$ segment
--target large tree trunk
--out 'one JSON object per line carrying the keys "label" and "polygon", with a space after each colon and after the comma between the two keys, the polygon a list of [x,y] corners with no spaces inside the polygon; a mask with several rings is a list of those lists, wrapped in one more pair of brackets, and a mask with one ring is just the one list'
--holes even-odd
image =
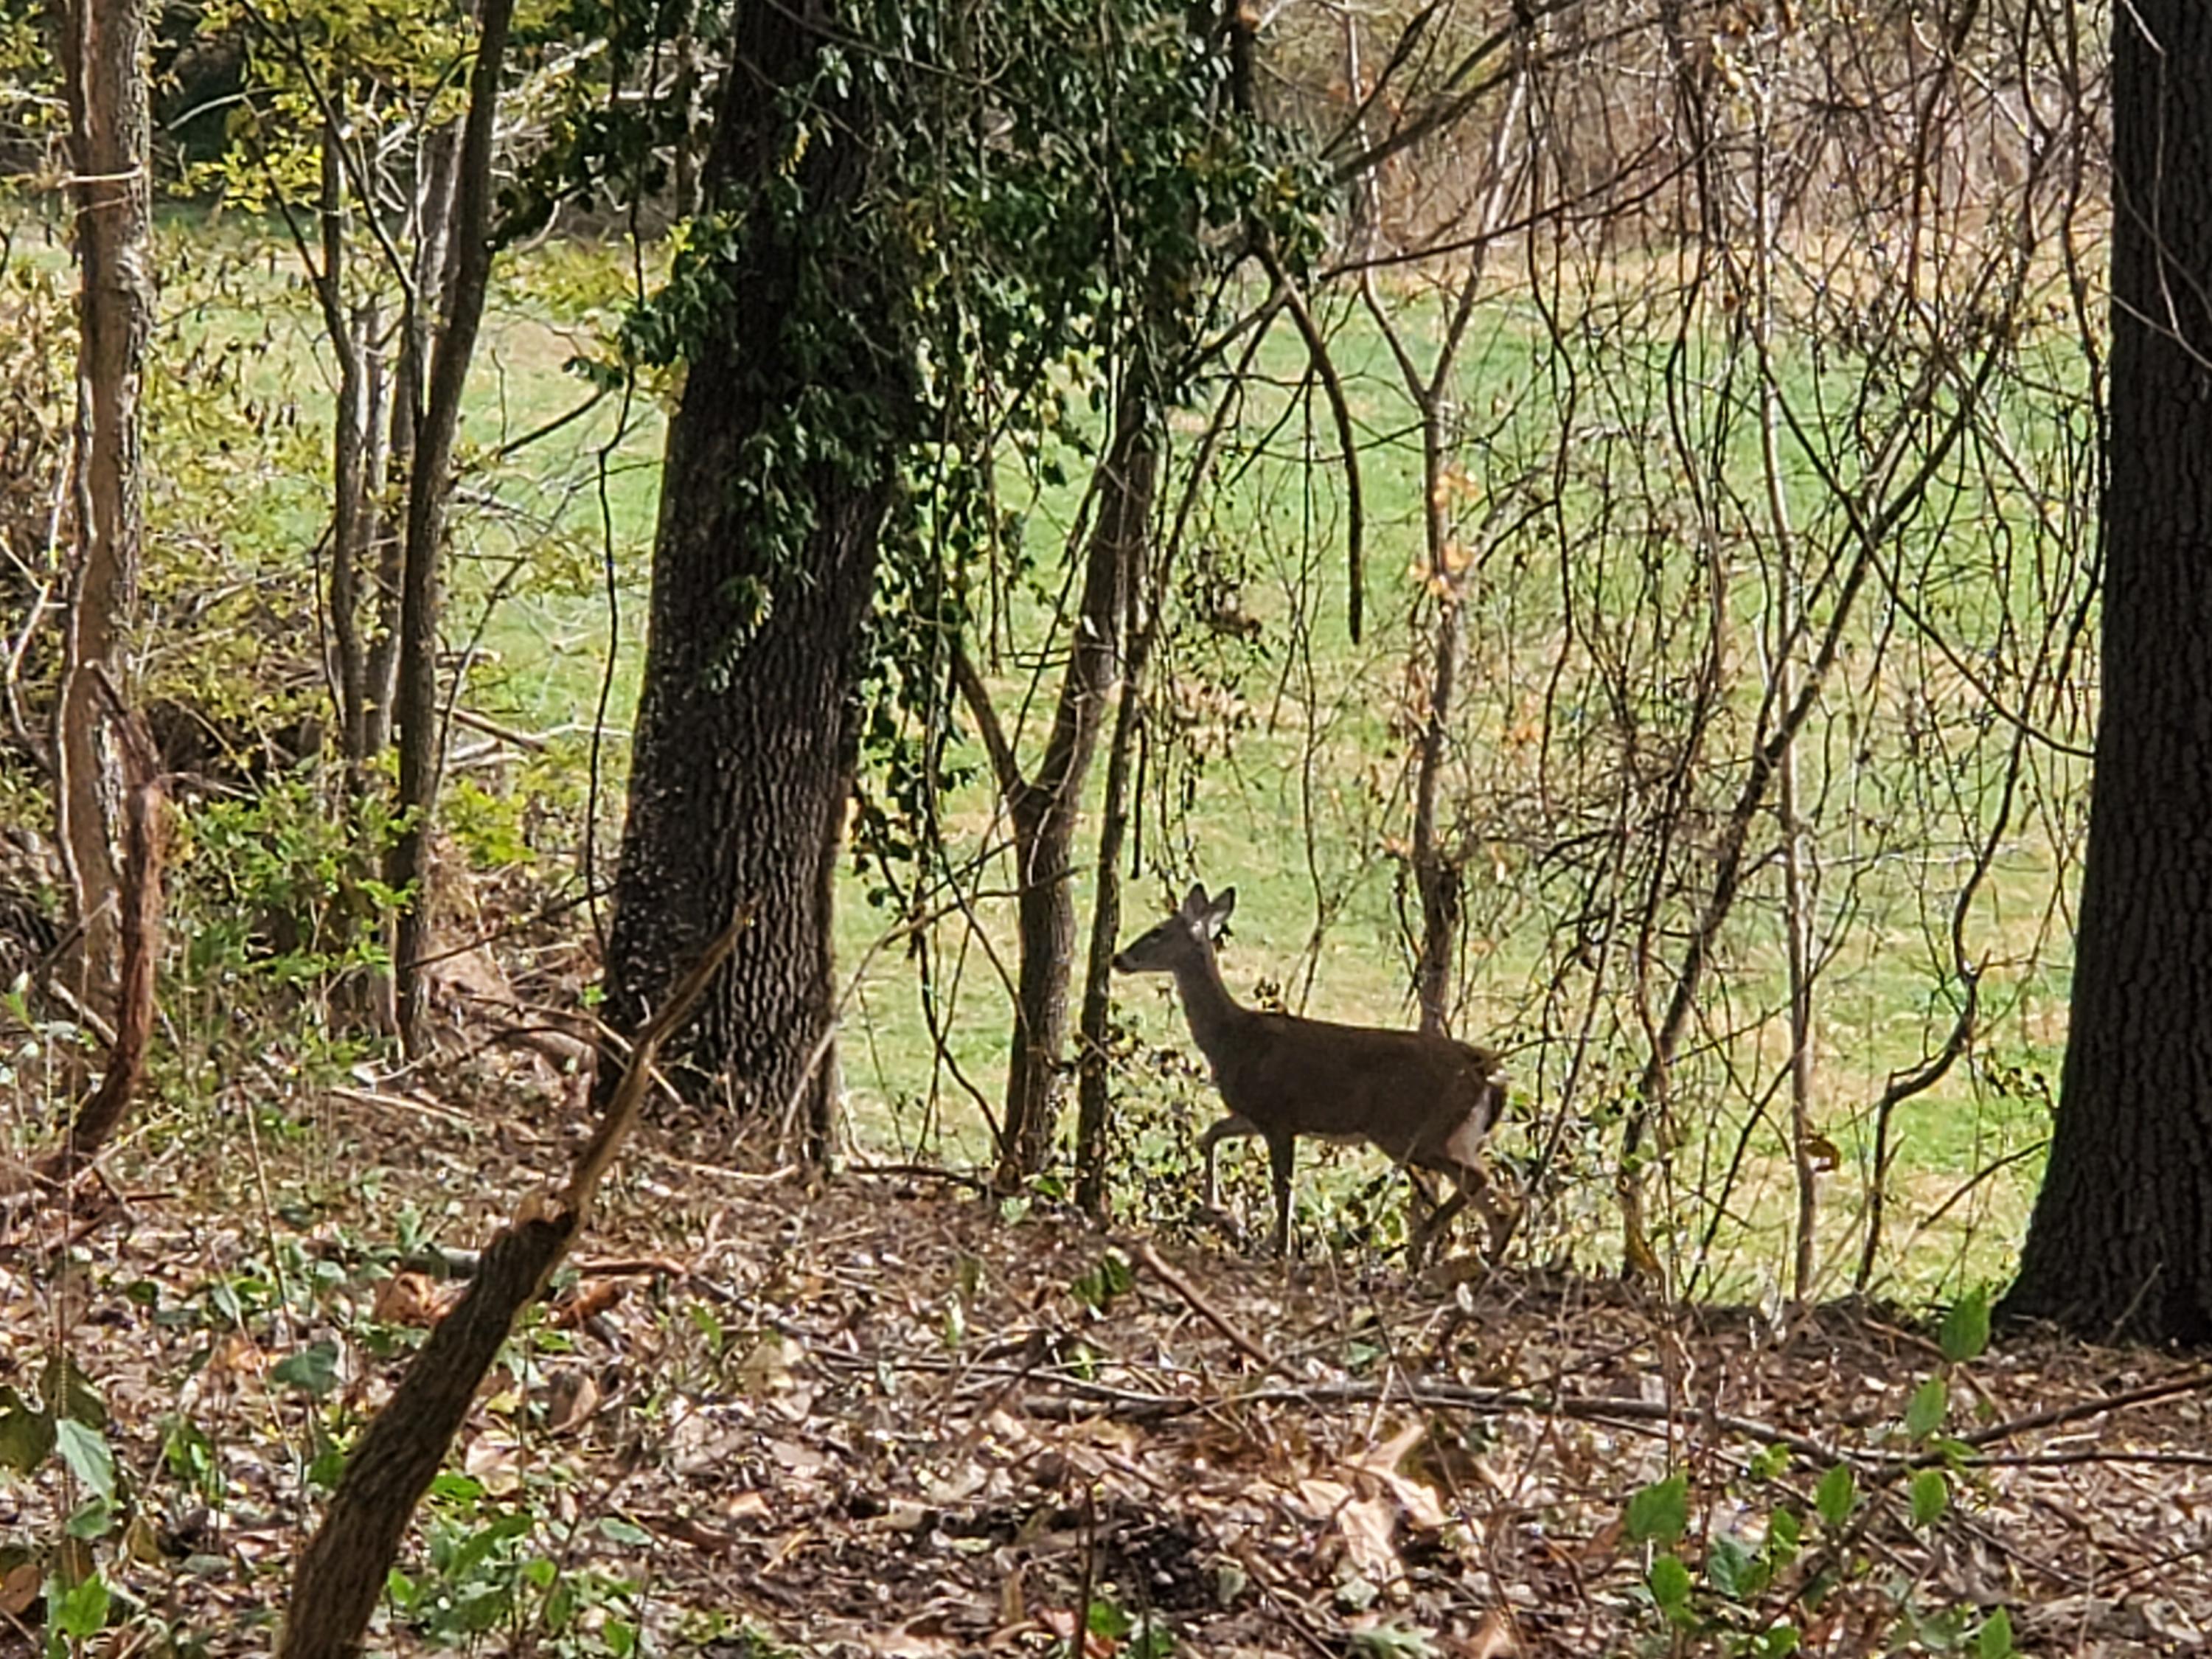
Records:
{"label": "large tree trunk", "polygon": [[57,728],[58,836],[82,929],[82,990],[102,1012],[113,1008],[118,963],[120,874],[115,845],[124,804],[119,771],[101,737],[100,675],[123,681],[118,659],[123,632],[136,604],[143,523],[137,403],[152,309],[149,190],[146,168],[149,130],[145,0],[70,0],[63,17],[63,52],[71,125],[70,147],[80,284],[80,345],[74,479],[76,534]]}
{"label": "large tree trunk", "polygon": [[[826,1149],[837,1097],[833,1035],[832,883],[856,759],[856,690],[879,537],[896,471],[795,462],[761,439],[819,379],[823,333],[800,313],[824,301],[883,331],[894,329],[864,262],[836,258],[839,236],[819,228],[854,208],[872,161],[866,107],[857,100],[836,112],[793,169],[811,227],[805,240],[780,230],[769,194],[785,186],[780,95],[807,77],[826,38],[820,6],[743,5],[702,186],[708,206],[747,217],[743,267],[721,274],[737,299],[710,337],[693,342],[684,391],[670,428],[653,571],[647,646],[606,971],[606,1019],[616,1033],[628,1032],[661,997],[673,971],[735,907],[750,907],[752,921],[671,1054],[679,1087],[696,1099],[723,1079],[739,1112],[796,1113],[815,1154]],[[880,339],[870,366],[850,373],[880,375],[877,447],[894,436],[902,371],[896,339]],[[764,535],[763,501],[803,501],[809,529],[793,544]],[[839,370],[841,396],[868,392]]]}
{"label": "large tree trunk", "polygon": [[2069,1040],[2048,1170],[2007,1313],[2057,1319],[2084,1335],[2201,1343],[2212,1338],[2212,895],[2204,839],[2212,812],[2212,12],[2196,0],[2141,0],[2114,13],[2113,343],[2109,410],[2101,696]]}

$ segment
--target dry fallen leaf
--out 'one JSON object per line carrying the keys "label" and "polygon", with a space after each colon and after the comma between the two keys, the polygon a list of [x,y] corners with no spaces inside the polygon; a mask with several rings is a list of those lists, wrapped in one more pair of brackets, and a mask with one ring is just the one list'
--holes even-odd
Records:
{"label": "dry fallen leaf", "polygon": [[1474,1633],[1464,1644],[1465,1659],[1511,1659],[1522,1652],[1510,1613],[1504,1608],[1494,1607],[1487,1612]]}
{"label": "dry fallen leaf", "polygon": [[39,1597],[43,1582],[42,1570],[35,1560],[19,1562],[0,1577],[0,1612],[12,1618],[22,1615]]}
{"label": "dry fallen leaf", "polygon": [[414,1328],[428,1328],[435,1324],[451,1304],[453,1293],[424,1273],[404,1270],[394,1273],[378,1286],[372,1303],[372,1316],[380,1323]]}
{"label": "dry fallen leaf", "polygon": [[588,1373],[578,1369],[563,1369],[550,1377],[546,1390],[546,1415],[544,1427],[548,1432],[560,1432],[587,1419],[597,1409],[602,1398],[599,1390]]}
{"label": "dry fallen leaf", "polygon": [[622,1282],[612,1279],[601,1279],[581,1285],[556,1306],[550,1322],[556,1328],[574,1328],[608,1310],[622,1299],[624,1292]]}

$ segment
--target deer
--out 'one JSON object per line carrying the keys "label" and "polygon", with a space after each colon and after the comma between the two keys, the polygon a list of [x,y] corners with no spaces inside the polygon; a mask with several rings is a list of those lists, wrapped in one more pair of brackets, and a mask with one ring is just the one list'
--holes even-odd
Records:
{"label": "deer", "polygon": [[[1228,1114],[1208,1127],[1200,1139],[1206,1207],[1217,1205],[1217,1150],[1224,1139],[1257,1136],[1268,1146],[1275,1212],[1274,1253],[1287,1258],[1295,1141],[1301,1135],[1342,1143],[1370,1143],[1408,1170],[1450,1176],[1458,1190],[1413,1231],[1408,1260],[1418,1268],[1427,1247],[1471,1200],[1488,1221],[1490,1254],[1501,1251],[1512,1230],[1513,1216],[1496,1201],[1478,1159],[1480,1143],[1505,1108],[1508,1079],[1498,1054],[1438,1033],[1352,1025],[1244,1007],[1227,991],[1216,959],[1215,944],[1236,903],[1233,886],[1209,898],[1202,884],[1193,884],[1179,908],[1115,956],[1118,973],[1173,975],[1193,1039],[1207,1060]],[[1425,1208],[1434,1204],[1416,1174],[1413,1182]]]}

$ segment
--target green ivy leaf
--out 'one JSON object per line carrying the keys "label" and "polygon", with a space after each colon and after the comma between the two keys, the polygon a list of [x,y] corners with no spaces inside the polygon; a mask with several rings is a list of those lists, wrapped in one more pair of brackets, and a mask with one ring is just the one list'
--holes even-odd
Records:
{"label": "green ivy leaf", "polygon": [[1942,1425],[1948,1411],[1948,1385],[1942,1376],[1933,1376],[1927,1379],[1914,1394],[1905,1413],[1905,1425],[1908,1435],[1916,1441],[1924,1439]]}
{"label": "green ivy leaf", "polygon": [[1741,1604],[1753,1601],[1765,1589],[1769,1576],[1765,1565],[1747,1546],[1733,1535],[1723,1534],[1712,1540],[1705,1564],[1705,1577],[1717,1593],[1732,1601]]}
{"label": "green ivy leaf", "polygon": [[55,1425],[55,1443],[63,1460],[78,1480],[100,1498],[112,1501],[115,1491],[115,1474],[112,1453],[100,1432],[73,1419],[64,1419]]}
{"label": "green ivy leaf", "polygon": [[44,1412],[33,1408],[13,1387],[0,1387],[0,1468],[27,1474],[37,1468],[53,1449],[55,1440],[53,1419]]}
{"label": "green ivy leaf", "polygon": [[96,1430],[105,1427],[106,1414],[104,1400],[77,1364],[68,1355],[61,1355],[48,1366],[42,1380],[40,1394],[51,1413],[58,1419],[67,1419]]}
{"label": "green ivy leaf", "polygon": [[1949,1492],[1948,1478],[1943,1470],[1931,1468],[1920,1470],[1914,1477],[1911,1488],[1911,1508],[1913,1524],[1924,1528],[1939,1518],[1948,1505]]}
{"label": "green ivy leaf", "polygon": [[1949,1309],[1940,1329],[1939,1342],[1946,1358],[1959,1364],[1979,1357],[1986,1349],[1990,1336],[1991,1297],[1986,1284],[1978,1285]]}
{"label": "green ivy leaf", "polygon": [[328,1395],[337,1384],[338,1349],[335,1342],[325,1339],[294,1352],[270,1369],[272,1380],[296,1388],[317,1399]]}
{"label": "green ivy leaf", "polygon": [[87,1577],[52,1601],[55,1632],[66,1637],[86,1638],[98,1634],[106,1623],[111,1601],[109,1588],[97,1574]]}
{"label": "green ivy leaf", "polygon": [[1652,1564],[1647,1581],[1653,1597],[1660,1607],[1672,1614],[1686,1608],[1692,1583],[1689,1569],[1678,1557],[1670,1553],[1660,1555]]}
{"label": "green ivy leaf", "polygon": [[1840,1526],[1850,1513],[1856,1500],[1856,1483],[1853,1473],[1849,1465],[1839,1463],[1830,1469],[1816,1486],[1814,1496],[1815,1506],[1822,1519],[1831,1527]]}
{"label": "green ivy leaf", "polygon": [[1677,1474],[1646,1486],[1632,1496],[1626,1509],[1625,1524],[1627,1535],[1632,1542],[1656,1541],[1671,1543],[1681,1536],[1687,1526],[1687,1476]]}

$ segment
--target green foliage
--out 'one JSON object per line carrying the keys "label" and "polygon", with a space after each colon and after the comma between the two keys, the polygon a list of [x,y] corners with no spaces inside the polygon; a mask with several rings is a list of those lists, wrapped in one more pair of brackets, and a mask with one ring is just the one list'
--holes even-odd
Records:
{"label": "green foliage", "polygon": [[[1812,1505],[1820,1524],[1809,1547],[1786,1448],[1769,1447],[1747,1460],[1727,1494],[1701,1498],[1680,1471],[1635,1492],[1628,1501],[1620,1533],[1624,1546],[1655,1550],[1644,1565],[1643,1591],[1663,1626],[1663,1643],[1697,1638],[1700,1650],[1764,1659],[1794,1653],[1838,1588],[1850,1584],[1885,1621],[1885,1631],[1935,1650],[2010,1653],[2010,1625],[2002,1610],[1977,1624],[1971,1607],[1923,1607],[1916,1584],[1881,1576],[1878,1559],[1861,1547],[1861,1535],[1897,1509],[1923,1532],[1941,1525],[1958,1498],[1958,1470],[1968,1449],[1939,1436],[1949,1399],[1948,1377],[1941,1374],[1923,1379],[1910,1395],[1902,1425],[1913,1442],[1931,1446],[1942,1462],[1918,1468],[1881,1467],[1863,1484],[1858,1463],[1848,1455],[1829,1466],[1812,1487]],[[1680,1542],[1697,1533],[1700,1510],[1708,1515],[1700,1560]],[[1986,1296],[1978,1293],[1982,1314],[1969,1310],[1961,1323],[1970,1328],[1986,1314]]]}
{"label": "green foliage", "polygon": [[384,965],[381,927],[401,896],[364,871],[379,866],[400,824],[376,791],[336,807],[322,799],[310,775],[305,772],[268,781],[258,794],[245,800],[210,800],[184,815],[185,832],[175,908],[181,930],[189,939],[186,970],[199,986],[232,997],[262,988],[318,988],[344,970]]}
{"label": "green foliage", "polygon": [[[896,872],[925,856],[943,793],[965,781],[966,767],[947,753],[946,646],[964,628],[979,581],[1019,574],[1031,554],[999,495],[1001,460],[1040,481],[1086,453],[1116,378],[1133,381],[1157,410],[1194,384],[1224,275],[1256,238],[1297,269],[1318,249],[1322,175],[1272,131],[1226,109],[1226,64],[1184,8],[1156,0],[951,9],[846,0],[820,34],[783,45],[784,19],[740,16],[732,33],[781,84],[766,102],[725,105],[702,210],[670,236],[665,281],[622,329],[623,357],[645,368],[704,364],[745,428],[726,476],[732,545],[724,590],[738,619],[724,660],[808,573],[808,546],[825,499],[890,501],[872,626],[866,774],[857,844],[884,878],[871,896],[903,907]],[[611,97],[659,64],[676,30],[700,21],[658,0],[568,0],[542,27],[605,38],[605,56],[568,83],[551,138],[506,202],[506,234],[543,222],[558,202],[655,191],[690,117],[678,99]]]}
{"label": "green foliage", "polygon": [[1814,1495],[1815,1508],[1824,1522],[1832,1528],[1839,1527],[1848,1519],[1856,1502],[1856,1480],[1850,1464],[1839,1462],[1830,1468],[1816,1486]]}
{"label": "green foliage", "polygon": [[1114,1250],[1104,1253],[1095,1265],[1070,1283],[1070,1292],[1079,1302],[1097,1312],[1106,1312],[1115,1299],[1127,1293],[1134,1286],[1134,1272],[1127,1259]]}
{"label": "green foliage", "polygon": [[1915,1392],[1908,1404],[1905,1419],[1906,1435],[1916,1440],[1923,1440],[1941,1427],[1948,1409],[1948,1387],[1942,1376],[1931,1376],[1924,1381]]}
{"label": "green foliage", "polygon": [[[413,1570],[394,1567],[387,1578],[387,1593],[395,1612],[417,1636],[438,1647],[472,1648],[491,1632],[505,1629],[520,1641],[527,1632],[538,1650],[567,1659],[618,1658],[639,1652],[639,1586],[633,1579],[600,1568],[558,1565],[561,1546],[543,1535],[550,1525],[550,1492],[526,1483],[520,1503],[495,1499],[473,1478],[447,1471],[434,1480],[424,1510],[425,1557]],[[650,1547],[650,1538],[614,1517],[605,1517],[600,1529],[617,1542],[637,1548]],[[549,1512],[541,1514],[537,1499],[549,1499]]]}
{"label": "green foliage", "polygon": [[1681,1537],[1687,1526],[1687,1477],[1679,1473],[1641,1489],[1630,1498],[1625,1516],[1626,1535],[1632,1542],[1655,1541],[1669,1544]]}
{"label": "green foliage", "polygon": [[1940,1328],[1939,1343],[1947,1360],[1957,1364],[1978,1358],[1986,1350],[1990,1329],[1991,1290],[1987,1284],[1977,1285],[1948,1310]]}
{"label": "green foliage", "polygon": [[325,1396],[334,1389],[338,1381],[338,1352],[336,1343],[325,1340],[305,1346],[277,1362],[270,1370],[271,1379],[317,1398]]}
{"label": "green foliage", "polygon": [[1390,1620],[1357,1628],[1348,1633],[1347,1650],[1360,1659],[1431,1659],[1437,1650],[1428,1633],[1401,1620]]}
{"label": "green foliage", "polygon": [[411,131],[456,115],[462,79],[450,72],[469,39],[468,16],[459,6],[424,6],[398,0],[277,0],[249,5],[233,0],[211,0],[200,11],[201,39],[237,42],[246,56],[240,70],[245,89],[228,115],[226,144],[214,158],[188,165],[181,180],[185,191],[261,215],[280,209],[313,210],[321,189],[324,142],[334,120],[362,166],[373,156],[390,156]]}
{"label": "green foliage", "polygon": [[107,1412],[100,1396],[68,1355],[58,1355],[47,1364],[34,1399],[27,1401],[14,1386],[0,1387],[0,1467],[27,1474],[58,1449],[76,1476],[102,1498],[114,1496],[113,1459],[102,1435]]}
{"label": "green foliage", "polygon": [[[1127,1654],[1133,1659],[1165,1659],[1177,1650],[1172,1629],[1155,1613],[1146,1610],[1133,1615],[1111,1597],[1095,1596],[1087,1607],[1085,1623],[1087,1635],[1108,1644],[1112,1651]],[[1060,1644],[1059,1651],[1071,1655],[1091,1650],[1092,1643]]]}
{"label": "green foliage", "polygon": [[1910,1501],[1912,1521],[1916,1526],[1924,1528],[1934,1524],[1946,1510],[1949,1499],[1949,1479],[1943,1469],[1929,1468],[1917,1471],[1911,1482]]}

